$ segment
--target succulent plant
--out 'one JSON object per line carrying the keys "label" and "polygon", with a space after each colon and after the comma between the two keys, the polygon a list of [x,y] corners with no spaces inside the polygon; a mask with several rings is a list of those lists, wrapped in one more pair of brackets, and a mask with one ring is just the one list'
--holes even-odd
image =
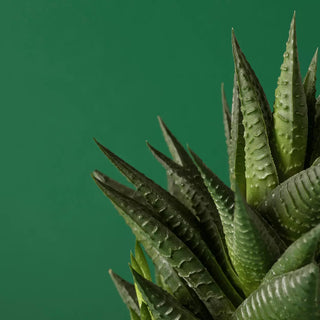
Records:
{"label": "succulent plant", "polygon": [[[320,278],[318,259],[320,231],[320,97],[315,98],[316,84],[317,50],[312,59],[303,81],[300,72],[297,48],[295,14],[291,24],[275,96],[274,108],[272,112],[259,81],[240,48],[233,31],[232,44],[235,68],[232,107],[230,112],[222,84],[223,116],[229,161],[230,187],[225,184],[210,170],[193,150],[184,148],[160,118],[160,125],[172,159],[148,144],[153,155],[165,168],[168,180],[168,190],[164,189],[99,143],[99,147],[108,158],[136,188],[128,188],[98,171],[94,171],[92,175],[96,183],[117,209],[136,237],[135,255],[131,254],[132,284],[110,270],[110,274],[123,300],[129,309],[132,320],[144,319],[165,320],[270,320],[320,320]],[[149,256],[154,266],[155,275],[153,279],[145,254]]]}

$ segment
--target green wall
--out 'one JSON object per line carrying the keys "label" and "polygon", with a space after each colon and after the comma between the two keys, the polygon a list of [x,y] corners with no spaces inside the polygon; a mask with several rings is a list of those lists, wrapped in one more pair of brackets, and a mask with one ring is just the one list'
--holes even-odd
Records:
{"label": "green wall", "polygon": [[164,172],[144,145],[146,139],[162,150],[166,151],[155,116],[161,115],[175,134],[185,143],[189,143],[222,178],[227,182],[227,162],[220,99],[220,83],[224,81],[230,102],[233,70],[230,36],[231,27],[234,27],[240,44],[261,80],[271,105],[293,10],[297,9],[297,27],[301,67],[304,73],[316,47],[320,44],[319,5],[314,1],[257,1],[215,0],[196,1],[186,0],[141,0],[133,1],[111,0],[1,0],[0,5],[0,101],[1,105],[0,128],[1,132],[0,267],[0,318],[7,320],[77,320],[128,319],[128,315],[107,274],[110,267],[129,280],[129,252],[135,241],[129,229],[92,181],[90,172],[97,168],[111,176],[124,181],[106,160],[93,141],[94,137],[161,184],[165,183]]}

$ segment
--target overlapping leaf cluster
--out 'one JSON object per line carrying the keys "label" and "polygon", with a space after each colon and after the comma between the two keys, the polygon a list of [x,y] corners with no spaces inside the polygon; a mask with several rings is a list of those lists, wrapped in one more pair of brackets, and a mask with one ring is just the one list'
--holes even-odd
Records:
{"label": "overlapping leaf cluster", "polygon": [[[222,86],[222,101],[230,171],[230,188],[226,185],[208,168],[194,151],[187,152],[161,120],[160,125],[171,154],[172,159],[148,144],[149,148],[166,170],[168,179],[168,192],[99,143],[99,147],[108,158],[133,185],[132,189],[117,182],[97,170],[92,174],[95,182],[112,202],[133,232],[137,239],[135,254],[130,256],[133,285],[111,271],[111,276],[123,300],[129,309],[132,320],[176,320],[180,319],[193,320],[258,320],[277,319],[281,320],[320,319],[320,293],[318,256],[320,236],[320,111],[320,98],[315,98],[317,51],[314,56],[304,79],[301,78],[297,48],[295,15],[292,20],[272,112],[258,79],[241,50],[233,32],[232,41],[235,69],[232,108],[230,112]],[[141,245],[154,264],[155,270],[155,283],[153,283],[151,273]]]}

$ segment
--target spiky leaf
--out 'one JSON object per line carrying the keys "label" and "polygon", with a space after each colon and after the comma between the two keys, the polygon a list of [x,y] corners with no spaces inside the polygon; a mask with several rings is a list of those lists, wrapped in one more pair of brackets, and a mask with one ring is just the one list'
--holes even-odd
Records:
{"label": "spiky leaf", "polygon": [[109,275],[110,273],[111,278],[115,285],[120,296],[129,309],[131,309],[139,315],[140,314],[138,302],[135,290],[134,285],[128,282],[115,273],[111,270],[109,270]]}
{"label": "spiky leaf", "polygon": [[241,111],[241,105],[239,97],[239,90],[237,82],[237,77],[235,72],[234,77],[232,106],[231,134],[231,142],[229,160],[230,182],[231,184],[231,188],[234,192],[236,184],[237,184],[242,194],[245,196],[246,192],[245,163],[245,148],[244,131],[244,127],[242,121],[243,119]]}
{"label": "spiky leaf", "polygon": [[278,185],[278,178],[269,143],[269,134],[268,129],[270,110],[269,106],[266,101],[261,85],[257,85],[258,81],[244,55],[241,50],[233,32],[232,34],[232,45],[240,99],[241,103],[241,109],[243,118],[245,145],[245,156],[246,198],[250,205],[257,205],[274,187]]}
{"label": "spiky leaf", "polygon": [[275,100],[273,117],[274,119],[274,132],[275,144],[277,153],[276,156],[279,166],[279,171],[280,177],[284,180],[298,172],[304,168],[305,156],[307,144],[308,130],[308,109],[303,85],[301,77],[297,46],[295,14],[294,15],[291,24],[283,62],[280,75],[278,81],[278,86],[275,92]]}
{"label": "spiky leaf", "polygon": [[144,298],[147,302],[147,304],[155,318],[161,320],[174,320],[179,319],[194,320],[198,319],[189,311],[181,306],[172,296],[156,285],[142,277],[132,269],[133,276],[139,287],[142,293]]}
{"label": "spiky leaf", "polygon": [[262,284],[256,291],[252,293],[236,311],[233,318],[235,320],[298,320],[305,319],[320,320],[320,311],[319,306],[320,302],[319,295],[319,267],[314,264],[310,264],[302,268],[285,274],[272,279]]}
{"label": "spiky leaf", "polygon": [[148,208],[141,205],[121,194],[109,187],[99,184],[99,181],[96,181],[99,186],[102,190],[120,210],[119,211],[123,216],[126,222],[131,228],[138,240],[142,242],[146,241],[150,242],[155,249],[162,255],[178,273],[196,293],[203,302],[212,316],[223,320],[229,318],[234,309],[233,305],[227,298],[206,269],[188,247],[167,228],[152,216]]}
{"label": "spiky leaf", "polygon": [[[169,129],[161,118],[162,117],[158,117],[161,129],[167,145],[174,161],[178,164],[182,166],[186,169],[192,172],[196,172],[195,167],[192,161],[182,145]],[[168,187],[168,191],[173,195],[180,201],[185,205],[188,206],[189,202],[186,198],[184,191],[180,186],[182,180],[178,176],[167,173]]]}
{"label": "spiky leaf", "polygon": [[167,171],[181,178],[181,187],[185,190],[184,194],[187,195],[193,210],[193,214],[195,215],[199,222],[202,234],[206,242],[216,257],[220,264],[225,264],[225,256],[224,254],[225,246],[221,221],[216,207],[208,191],[205,186],[199,173],[190,175],[188,171],[174,162],[149,144],[147,144],[156,158],[164,167]]}
{"label": "spiky leaf", "polygon": [[[181,208],[176,201],[170,201],[166,196],[162,202],[160,195],[157,202],[152,203],[151,208],[159,209],[160,214],[158,216],[156,211],[152,211],[152,213],[159,218],[161,222],[166,224],[189,244],[199,250],[195,251],[201,253],[205,261],[212,259],[212,254],[209,255],[202,240],[198,240],[201,238],[194,221],[188,220],[185,216],[187,209],[181,211]],[[183,304],[192,310],[196,314],[204,318],[208,318],[208,313],[198,298],[185,282],[180,278],[176,272],[170,265],[152,246],[148,241],[143,241],[143,245],[147,253],[151,258],[163,280],[165,288]],[[145,205],[148,203],[137,192],[120,184],[120,183],[115,184],[113,180],[102,174],[95,171],[93,174],[94,179],[105,187],[110,187],[122,194],[126,195],[132,199],[134,199],[141,204]],[[196,236],[194,237],[190,237],[190,233]],[[168,202],[164,202],[166,198]]]}

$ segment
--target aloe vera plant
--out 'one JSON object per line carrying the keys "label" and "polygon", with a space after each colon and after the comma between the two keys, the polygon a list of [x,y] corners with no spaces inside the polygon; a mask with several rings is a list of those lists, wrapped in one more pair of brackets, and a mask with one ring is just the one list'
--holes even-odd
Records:
{"label": "aloe vera plant", "polygon": [[[319,277],[320,207],[320,98],[315,97],[316,85],[317,51],[314,55],[303,81],[298,60],[295,14],[291,23],[288,40],[275,94],[275,103],[272,111],[257,77],[242,51],[232,31],[232,45],[235,68],[232,105],[231,111],[222,85],[223,118],[229,159],[230,186],[226,185],[210,170],[193,150],[184,148],[160,118],[160,126],[172,157],[168,157],[149,144],[150,150],[165,169],[168,180],[168,190],[164,189],[98,142],[98,146],[107,157],[132,184],[134,188],[127,187],[96,170],[92,175],[95,182],[116,208],[137,238],[135,252],[131,254],[131,270],[134,281],[128,282],[110,270],[110,274],[122,299],[129,309],[131,320],[286,320],[320,320],[320,281]],[[155,275],[153,279],[145,254],[149,256],[154,266]]]}

